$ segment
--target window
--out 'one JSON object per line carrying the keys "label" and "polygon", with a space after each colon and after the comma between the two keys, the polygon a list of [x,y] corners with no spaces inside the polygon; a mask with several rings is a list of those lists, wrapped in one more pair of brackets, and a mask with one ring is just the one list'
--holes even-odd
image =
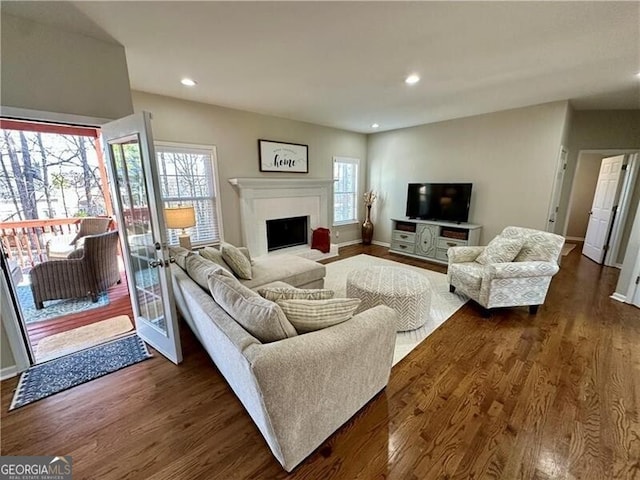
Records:
{"label": "window", "polygon": [[[220,242],[222,235],[220,223],[221,216],[218,195],[217,172],[214,147],[197,147],[185,145],[157,142],[155,146],[158,165],[160,186],[165,207],[173,207],[183,205],[191,205],[195,206],[196,226],[189,230],[193,244],[211,244]],[[175,229],[167,229],[167,237],[170,245],[178,245],[180,231]]]}
{"label": "window", "polygon": [[334,157],[334,178],[336,181],[334,185],[334,225],[339,225],[358,222],[357,213],[357,200],[358,170],[359,160],[355,158],[343,157]]}

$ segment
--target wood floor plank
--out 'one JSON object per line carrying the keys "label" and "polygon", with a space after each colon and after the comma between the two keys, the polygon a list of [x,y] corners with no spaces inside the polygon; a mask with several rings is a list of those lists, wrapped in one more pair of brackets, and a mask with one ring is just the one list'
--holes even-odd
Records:
{"label": "wood floor plank", "polygon": [[[278,465],[252,421],[202,347],[184,324],[181,333],[184,349],[184,363],[177,367],[156,354],[152,359],[8,413],[16,378],[1,383],[0,449],[3,455],[71,454],[74,458],[74,478],[127,479],[355,479],[359,480],[494,479],[640,480],[640,309],[610,299],[619,271],[594,264],[575,250],[562,261],[561,270],[553,280],[546,304],[533,316],[524,308],[501,309],[484,319],[478,306],[468,303],[392,369],[389,385],[289,475]],[[364,253],[442,272],[446,267],[388,253],[383,247],[358,245],[341,249],[340,258]]]}

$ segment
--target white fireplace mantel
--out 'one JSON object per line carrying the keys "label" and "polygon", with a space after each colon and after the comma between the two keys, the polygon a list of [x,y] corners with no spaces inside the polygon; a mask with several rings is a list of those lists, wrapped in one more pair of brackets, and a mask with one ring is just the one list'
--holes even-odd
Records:
{"label": "white fireplace mantel", "polygon": [[266,221],[274,219],[302,216],[307,216],[309,228],[328,227],[330,222],[329,207],[334,179],[305,178],[270,178],[266,177],[254,178],[230,178],[228,182],[239,190],[243,242],[249,249],[254,256],[267,255],[267,244]]}

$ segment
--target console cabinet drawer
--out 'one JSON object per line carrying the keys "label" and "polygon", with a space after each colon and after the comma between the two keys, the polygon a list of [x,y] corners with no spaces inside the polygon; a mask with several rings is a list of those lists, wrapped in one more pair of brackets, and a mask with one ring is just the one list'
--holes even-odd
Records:
{"label": "console cabinet drawer", "polygon": [[437,248],[446,250],[450,247],[463,246],[467,246],[468,242],[465,240],[460,240],[449,238],[440,237],[438,240]]}
{"label": "console cabinet drawer", "polygon": [[391,249],[396,251],[401,252],[412,254],[415,252],[415,245],[411,243],[406,243],[398,241],[393,241],[391,244]]}
{"label": "console cabinet drawer", "polygon": [[393,233],[392,240],[395,241],[409,243],[415,243],[415,233],[408,232],[400,230],[394,230]]}

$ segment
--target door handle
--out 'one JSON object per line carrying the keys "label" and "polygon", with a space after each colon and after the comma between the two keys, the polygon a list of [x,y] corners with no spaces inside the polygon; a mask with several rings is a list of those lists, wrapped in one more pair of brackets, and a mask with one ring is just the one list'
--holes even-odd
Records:
{"label": "door handle", "polygon": [[150,260],[148,263],[150,268],[155,268],[159,267],[164,266],[164,265],[163,261],[159,260]]}

